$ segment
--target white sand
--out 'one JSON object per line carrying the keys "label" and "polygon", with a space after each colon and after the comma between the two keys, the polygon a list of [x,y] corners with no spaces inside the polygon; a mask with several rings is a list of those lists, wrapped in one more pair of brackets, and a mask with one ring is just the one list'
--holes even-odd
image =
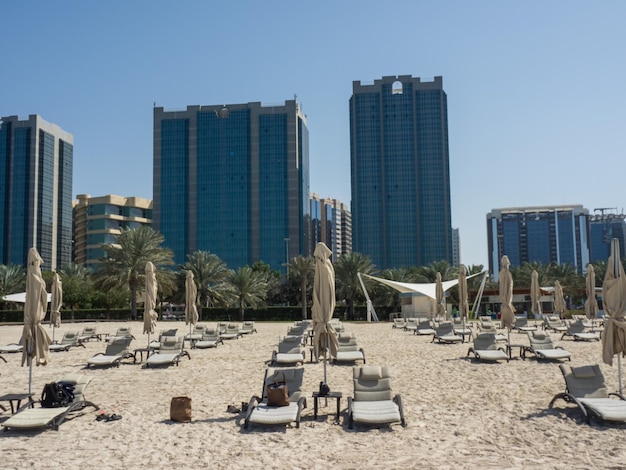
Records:
{"label": "white sand", "polygon": [[[490,364],[478,363],[465,359],[469,344],[439,345],[427,338],[392,329],[391,324],[346,324],[346,330],[355,333],[370,365],[388,365],[394,374],[393,389],[402,395],[408,426],[393,425],[376,428],[358,426],[348,431],[346,417],[347,399],[351,391],[351,365],[328,365],[330,389],[343,392],[341,425],[333,424],[334,400],[321,410],[317,421],[313,420],[313,393],[323,378],[323,364],[305,362],[305,388],[309,406],[304,410],[300,430],[293,426],[261,427],[252,425],[250,430],[243,431],[243,415],[226,413],[227,405],[239,406],[261,391],[264,370],[280,335],[287,333],[288,323],[258,323],[258,333],[229,341],[216,349],[191,350],[191,360],[183,359],[178,367],[148,369],[131,361],[118,368],[84,369],[88,358],[105,349],[106,342],[92,342],[68,352],[52,353],[49,365],[33,369],[33,390],[39,394],[45,384],[69,372],[82,371],[94,378],[84,394],[107,412],[123,415],[121,421],[99,422],[91,408],[74,419],[64,422],[58,431],[0,432],[1,468],[66,468],[80,466],[99,468],[324,468],[568,468],[621,468],[626,464],[625,425],[578,424],[578,410],[560,400],[551,412],[547,405],[555,394],[564,390],[564,382],[557,363],[540,363],[533,359],[520,360],[516,352],[510,363]],[[0,363],[0,394],[27,390],[28,368],[20,366],[20,354],[4,355],[9,364]],[[572,365],[601,363],[600,344],[566,340],[558,342],[573,353]],[[170,398],[184,394],[192,398],[193,421],[187,425],[169,421]],[[22,326],[1,326],[0,344],[18,341]],[[136,337],[133,347],[144,347],[148,343],[140,322],[131,324]],[[617,389],[617,368],[601,365],[611,390]],[[182,322],[160,322],[156,329],[178,327],[181,335],[189,330]],[[98,323],[98,332],[113,333],[119,323]],[[58,339],[66,330],[80,330],[83,325],[65,323],[55,334]],[[512,333],[512,342],[528,342],[523,334]]]}

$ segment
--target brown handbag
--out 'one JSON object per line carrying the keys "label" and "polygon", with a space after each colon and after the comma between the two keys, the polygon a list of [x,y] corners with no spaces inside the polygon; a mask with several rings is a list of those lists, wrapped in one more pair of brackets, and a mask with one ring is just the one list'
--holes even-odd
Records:
{"label": "brown handbag", "polygon": [[177,422],[190,422],[192,414],[191,411],[191,398],[184,396],[180,396],[178,397],[173,397],[171,401],[170,410],[170,420]]}
{"label": "brown handbag", "polygon": [[[277,372],[274,379],[274,383],[268,384],[266,387],[267,405],[280,407],[289,405],[288,387],[285,381],[284,373],[280,372]],[[279,381],[278,378],[279,374],[282,375],[282,381]]]}

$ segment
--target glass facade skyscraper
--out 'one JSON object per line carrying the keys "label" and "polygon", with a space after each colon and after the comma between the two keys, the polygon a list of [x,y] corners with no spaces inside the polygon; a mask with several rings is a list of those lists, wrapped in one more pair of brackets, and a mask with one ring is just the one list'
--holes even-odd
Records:
{"label": "glass facade skyscraper", "polygon": [[441,260],[452,262],[452,243],[447,108],[447,96],[443,89],[442,77],[435,77],[433,82],[424,82],[412,76],[387,76],[370,84],[353,81],[353,94],[350,100],[350,120],[353,250],[369,256],[378,268],[398,268],[424,265]]}
{"label": "glass facade skyscraper", "polygon": [[73,136],[54,124],[47,122],[37,115],[31,115],[23,121],[16,116],[1,117],[0,125],[0,263],[26,266],[28,249],[36,247],[44,262],[41,269],[54,270],[71,262],[72,248],[72,204]]}
{"label": "glass facade skyscraper", "polygon": [[259,261],[267,263],[274,269],[283,270],[288,257],[309,254],[309,238],[310,234],[308,130],[305,117],[296,101],[290,100],[279,106],[263,106],[257,102],[224,106],[188,106],[185,111],[167,111],[162,108],[154,108],[154,174],[153,227],[165,236],[165,246],[173,250],[176,263],[183,264],[187,255],[197,250],[207,250],[217,255],[233,269]]}
{"label": "glass facade skyscraper", "polygon": [[620,253],[626,254],[626,224],[625,220],[626,216],[622,213],[618,213],[616,209],[611,208],[611,212],[600,209],[595,210],[603,212],[599,214],[590,215],[590,240],[591,262],[602,261],[607,261],[610,254],[610,246],[612,238],[618,238],[620,247]]}
{"label": "glass facade skyscraper", "polygon": [[507,255],[511,263],[511,267],[517,267],[529,262],[540,262],[545,265],[550,263],[563,264],[571,264],[582,275],[585,271],[590,259],[589,232],[589,211],[578,204],[573,206],[529,207],[494,209],[487,215],[487,228],[490,272],[497,279],[501,257]]}

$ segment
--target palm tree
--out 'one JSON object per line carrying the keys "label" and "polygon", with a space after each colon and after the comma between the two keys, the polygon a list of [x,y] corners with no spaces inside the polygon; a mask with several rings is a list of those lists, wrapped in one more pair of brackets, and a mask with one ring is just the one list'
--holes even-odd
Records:
{"label": "palm tree", "polygon": [[115,244],[106,244],[101,245],[107,256],[101,259],[102,263],[96,274],[96,285],[106,290],[127,285],[129,289],[131,298],[131,318],[135,319],[137,315],[137,294],[144,282],[145,265],[150,260],[156,267],[174,264],[172,251],[162,246],[164,239],[163,235],[155,231],[150,226],[141,226],[137,228],[123,228],[117,238]]}
{"label": "palm tree", "polygon": [[22,266],[10,264],[11,265],[0,265],[0,298],[6,295],[25,291],[26,272]]}
{"label": "palm tree", "polygon": [[198,287],[198,295],[201,305],[207,307],[213,305],[226,304],[229,298],[229,292],[227,281],[230,275],[230,271],[225,263],[216,255],[207,251],[195,251],[187,256],[187,262],[179,268],[183,270],[190,271],[194,274],[194,279]]}
{"label": "palm tree", "polygon": [[63,302],[70,307],[72,318],[74,317],[74,309],[79,306],[86,307],[91,306],[92,291],[90,278],[92,271],[84,265],[74,264],[70,264],[64,266],[57,271],[63,283]]}
{"label": "palm tree", "polygon": [[361,290],[361,286],[357,274],[359,273],[372,275],[375,270],[375,266],[369,257],[357,252],[352,252],[341,255],[335,264],[336,288],[336,293],[337,297],[348,301],[348,319],[354,319],[354,302]]}
{"label": "palm tree", "polygon": [[299,256],[292,259],[291,263],[289,265],[289,275],[296,277],[299,281],[300,285],[302,312],[302,318],[304,321],[307,317],[307,308],[308,286],[311,279],[311,275],[314,271],[314,259],[310,257]]}
{"label": "palm tree", "polygon": [[262,304],[267,294],[267,281],[265,276],[259,271],[255,271],[249,266],[243,266],[235,271],[231,271],[229,275],[228,281],[232,288],[237,301],[237,305],[240,312],[240,321],[244,322],[244,312],[246,305],[254,308]]}

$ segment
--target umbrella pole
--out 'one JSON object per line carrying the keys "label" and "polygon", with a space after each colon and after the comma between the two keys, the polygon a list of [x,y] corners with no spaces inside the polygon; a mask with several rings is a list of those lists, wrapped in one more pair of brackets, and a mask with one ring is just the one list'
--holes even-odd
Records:
{"label": "umbrella pole", "polygon": [[32,356],[33,346],[32,341],[29,341],[28,352],[29,375],[28,393],[31,394],[32,392]]}
{"label": "umbrella pole", "polygon": [[150,331],[148,331],[148,339],[147,354],[149,358],[150,352]]}
{"label": "umbrella pole", "polygon": [[622,378],[621,359],[621,353],[618,353],[618,378],[619,392],[621,396],[622,394]]}

